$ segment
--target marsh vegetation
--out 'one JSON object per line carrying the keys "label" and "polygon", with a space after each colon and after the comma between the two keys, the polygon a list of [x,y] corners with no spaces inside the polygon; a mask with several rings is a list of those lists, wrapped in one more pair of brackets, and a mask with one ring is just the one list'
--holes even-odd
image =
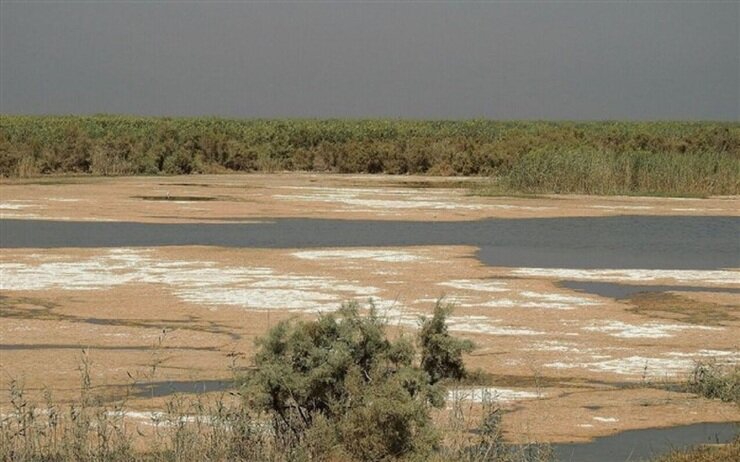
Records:
{"label": "marsh vegetation", "polygon": [[490,185],[476,190],[480,194],[545,193],[705,195],[737,194],[740,189],[740,126],[736,123],[682,122],[633,123],[629,122],[501,122],[480,120],[462,121],[339,120],[245,120],[210,118],[159,118],[108,116],[0,116],[0,176],[12,177],[51,174],[144,175],[293,170],[323,172],[452,175],[479,175],[494,178]]}

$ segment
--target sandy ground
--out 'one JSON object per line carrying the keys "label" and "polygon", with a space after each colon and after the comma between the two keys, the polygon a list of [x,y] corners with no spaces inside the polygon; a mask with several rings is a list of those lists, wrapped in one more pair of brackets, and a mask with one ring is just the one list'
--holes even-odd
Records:
{"label": "sandy ground", "polygon": [[156,222],[221,222],[258,220],[285,217],[400,220],[470,220],[495,217],[512,218],[570,216],[645,215],[740,215],[740,202],[737,197],[692,198],[628,197],[615,196],[603,197],[571,195],[524,197],[485,197],[469,195],[468,185],[485,184],[485,179],[375,175],[341,175],[287,173],[283,174],[209,175],[178,177],[138,177],[118,178],[64,177],[22,180],[3,180],[0,184],[0,218]]}
{"label": "sandy ground", "polygon": [[[115,395],[134,379],[141,381],[229,379],[234,352],[243,367],[254,350],[253,341],[282,318],[307,317],[337,309],[343,300],[372,300],[394,330],[415,330],[420,315],[430,313],[439,296],[457,307],[449,323],[456,334],[473,340],[478,347],[466,360],[471,369],[481,369],[491,378],[487,387],[461,390],[458,399],[477,401],[487,395],[511,409],[503,421],[512,439],[577,440],[629,429],[709,421],[740,420],[737,407],[656,388],[685,377],[698,359],[739,362],[740,305],[736,294],[711,292],[716,287],[740,287],[740,271],[588,270],[579,272],[530,268],[488,268],[477,262],[474,246],[428,247],[258,250],[203,247],[177,247],[142,249],[107,249],[3,250],[0,254],[0,285],[3,322],[0,326],[0,361],[3,389],[11,377],[21,378],[30,393],[49,385],[59,399],[72,399],[78,392],[81,347],[89,347],[94,383]],[[565,276],[577,280],[622,281],[707,287],[707,292],[678,292],[665,295],[725,313],[723,318],[712,317],[684,319],[685,313],[664,307],[658,299],[619,301],[560,288],[556,283]],[[158,402],[138,397],[129,404],[138,412],[154,411]]]}
{"label": "sandy ground", "polygon": [[[58,400],[72,400],[79,394],[81,349],[88,348],[94,386],[111,397],[120,397],[131,383],[230,379],[232,366],[248,366],[255,339],[284,318],[314,318],[318,312],[335,311],[345,300],[371,301],[386,317],[393,332],[416,330],[419,316],[429,313],[440,296],[456,307],[449,324],[455,334],[474,340],[478,348],[465,359],[470,369],[481,369],[489,383],[450,392],[450,398],[476,405],[491,397],[509,410],[503,423],[512,440],[575,441],[631,429],[703,422],[740,420],[738,407],[663,389],[664,384],[684,379],[697,360],[740,361],[740,301],[737,294],[712,290],[740,287],[739,268],[710,271],[630,270],[597,270],[485,267],[475,257],[475,247],[439,246],[434,247],[254,250],[201,247],[0,250],[0,387],[6,391],[12,379],[20,380],[32,396],[49,387]],[[518,198],[469,196],[463,186],[481,179],[339,175],[279,174],[132,178],[57,178],[0,182],[0,218],[158,222],[204,222],[257,221],[280,217],[410,220],[469,220],[493,217],[597,216],[622,214],[669,215],[740,215],[739,198],[680,199],[672,198],[556,196]],[[616,300],[560,288],[561,280],[700,286],[708,291],[676,292]],[[133,397],[130,418],[146,425],[154,412],[162,410],[164,398]],[[0,413],[8,407],[8,394],[0,394]]]}

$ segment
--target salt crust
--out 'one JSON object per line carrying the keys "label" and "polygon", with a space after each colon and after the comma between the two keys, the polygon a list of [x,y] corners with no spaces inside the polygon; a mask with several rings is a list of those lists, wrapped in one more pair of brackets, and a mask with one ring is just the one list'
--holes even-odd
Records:
{"label": "salt crust", "polygon": [[100,290],[128,284],[160,284],[168,287],[182,300],[193,303],[211,305],[231,305],[257,309],[322,310],[339,308],[343,299],[376,296],[380,290],[374,287],[360,285],[355,281],[345,281],[329,277],[309,276],[278,273],[271,268],[257,267],[220,267],[215,262],[201,261],[161,260],[152,258],[149,251],[122,248],[111,250],[98,256],[72,261],[54,258],[34,264],[20,263],[0,263],[0,290]]}
{"label": "salt crust", "polygon": [[695,330],[712,331],[723,330],[723,328],[697,325],[683,324],[666,324],[654,322],[639,325],[626,323],[620,321],[612,320],[592,324],[591,326],[582,327],[583,330],[595,332],[602,332],[618,338],[666,338],[673,337],[673,332],[677,332],[689,330]]}
{"label": "salt crust", "polygon": [[576,280],[628,282],[639,282],[665,280],[670,280],[680,283],[697,283],[731,285],[740,285],[740,271],[732,270],[665,270],[643,269],[565,269],[543,268],[518,268],[513,271],[514,274],[524,276]]}
{"label": "salt crust", "polygon": [[345,250],[323,250],[299,251],[291,254],[299,259],[310,260],[338,260],[355,259],[368,260],[380,262],[410,262],[426,260],[425,257],[409,252],[397,250],[382,250],[360,249],[349,249]]}
{"label": "salt crust", "polygon": [[447,399],[448,403],[458,401],[467,401],[476,403],[489,402],[505,402],[518,401],[530,399],[536,399],[545,396],[544,394],[528,391],[519,391],[510,389],[489,387],[483,387],[479,388],[462,388],[449,390],[447,394]]}

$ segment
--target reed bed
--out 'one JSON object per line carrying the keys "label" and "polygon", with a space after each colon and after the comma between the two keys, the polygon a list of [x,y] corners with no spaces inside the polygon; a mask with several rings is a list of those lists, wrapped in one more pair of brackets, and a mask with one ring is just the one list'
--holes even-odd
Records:
{"label": "reed bed", "polygon": [[552,122],[365,120],[246,120],[202,117],[174,118],[111,116],[4,116],[0,116],[0,176],[19,177],[52,174],[135,175],[289,171],[488,176],[496,179],[495,184],[477,191],[481,194],[515,193],[661,194],[670,195],[731,195],[740,192],[740,123],[701,122]]}

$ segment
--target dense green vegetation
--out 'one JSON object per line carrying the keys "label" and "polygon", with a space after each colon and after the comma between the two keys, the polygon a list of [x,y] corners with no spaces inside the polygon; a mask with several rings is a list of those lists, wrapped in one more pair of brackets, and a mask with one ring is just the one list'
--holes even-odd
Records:
{"label": "dense green vegetation", "polygon": [[0,176],[10,177],[62,173],[76,173],[102,175],[179,174],[248,171],[302,170],[327,172],[495,176],[497,183],[490,192],[568,192],[602,194],[665,194],[688,195],[737,194],[740,190],[740,123],[681,122],[632,123],[628,122],[501,122],[480,120],[458,121],[342,120],[240,120],[216,118],[156,118],[109,116],[0,116]]}
{"label": "dense green vegetation", "polygon": [[12,461],[315,461],[320,460],[353,461],[437,461],[544,462],[552,457],[548,446],[533,444],[514,446],[504,443],[500,427],[500,411],[493,402],[483,404],[482,419],[467,418],[461,402],[446,403],[452,408],[448,423],[433,420],[431,410],[445,405],[445,388],[466,375],[461,353],[471,350],[471,343],[451,337],[447,329],[448,308],[437,303],[433,316],[420,320],[421,333],[416,337],[387,335],[384,322],[371,307],[368,314],[360,314],[357,304],[348,304],[335,314],[322,315],[310,322],[281,322],[259,341],[252,369],[236,376],[237,392],[210,404],[175,396],[152,421],[157,431],[141,434],[147,443],[137,448],[131,423],[125,424],[126,401],[101,402],[91,385],[90,363],[83,354],[80,398],[67,408],[56,404],[48,395],[43,407],[35,407],[15,381],[11,387],[11,411],[0,417],[0,460]]}

